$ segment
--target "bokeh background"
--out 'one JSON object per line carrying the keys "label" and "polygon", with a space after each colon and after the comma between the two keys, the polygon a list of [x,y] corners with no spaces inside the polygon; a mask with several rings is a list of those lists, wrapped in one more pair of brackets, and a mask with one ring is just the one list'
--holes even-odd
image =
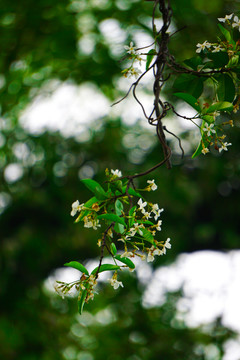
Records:
{"label": "bokeh background", "polygon": [[[240,148],[239,115],[234,115],[235,127],[228,130],[228,141],[233,144],[227,153],[209,155],[192,160],[191,155],[198,140],[197,129],[173,116],[166,119],[167,128],[181,136],[186,154],[183,160],[175,138],[167,138],[174,150],[171,171],[161,168],[153,174],[159,190],[149,196],[164,209],[162,239],[172,238],[172,248],[165,257],[158,258],[152,265],[138,264],[136,273],[122,273],[123,289],[115,291],[103,278],[94,302],[88,304],[82,316],[78,315],[75,297],[62,299],[54,293],[52,284],[55,278],[74,280],[79,275],[61,267],[68,261],[77,260],[91,267],[98,259],[97,233],[75,224],[70,215],[72,201],[84,202],[91,196],[80,182],[84,177],[104,181],[104,168],[120,169],[126,174],[142,171],[162,160],[162,152],[154,133],[145,123],[140,109],[130,96],[125,102],[113,107],[109,106],[124,94],[131,82],[120,75],[127,63],[119,60],[124,56],[124,46],[133,40],[138,47],[151,43],[151,24],[152,2],[140,0],[20,0],[1,0],[0,15],[0,85],[1,107],[0,130],[0,285],[0,357],[6,360],[153,360],[157,359],[172,360],[240,360],[240,254],[239,250]],[[217,18],[239,11],[239,1],[207,0],[172,0],[173,14],[172,31],[186,27],[173,37],[169,47],[178,61],[194,56],[197,43],[207,40],[214,43],[217,33]],[[152,104],[150,77],[138,91],[148,110]],[[191,111],[171,97],[180,111]],[[139,186],[145,185],[147,177],[139,180]]]}

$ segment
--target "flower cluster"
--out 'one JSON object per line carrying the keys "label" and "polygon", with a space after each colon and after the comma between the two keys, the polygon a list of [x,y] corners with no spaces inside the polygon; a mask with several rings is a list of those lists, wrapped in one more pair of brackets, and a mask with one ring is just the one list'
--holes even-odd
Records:
{"label": "flower cluster", "polygon": [[[203,128],[202,129],[203,134],[202,145],[202,151],[201,149],[202,154],[207,155],[205,154],[209,153],[209,148],[205,144],[214,145],[215,149],[219,151],[220,154],[224,149],[224,151],[228,151],[227,147],[233,145],[230,143],[222,141],[224,140],[226,136],[225,135],[219,136],[217,134],[216,128],[217,130],[217,128],[215,124],[211,123],[212,124],[205,123]],[[213,139],[214,135],[215,137],[214,142]],[[229,121],[228,124],[230,123]]]}
{"label": "flower cluster", "polygon": [[136,48],[133,43],[131,41],[129,46],[124,46],[124,48],[130,56],[131,60],[132,58],[132,63],[128,68],[123,70],[122,72],[124,76],[128,78],[133,76],[137,79],[142,72],[141,71],[139,68],[135,67],[134,66],[135,61],[138,61],[141,66],[141,61],[143,60],[140,55],[141,55],[136,49]]}
{"label": "flower cluster", "polygon": [[[195,46],[197,46],[196,52],[199,53],[205,50],[205,49],[214,53],[222,51],[227,51],[229,55],[233,56],[234,55],[234,51],[232,51],[230,44],[227,43],[222,41],[219,43],[210,43],[206,40],[201,44],[199,43]],[[233,14],[227,15],[223,18],[218,18],[219,22],[225,23],[225,24],[230,26],[233,28],[237,28],[240,32],[240,19],[232,13]]]}
{"label": "flower cluster", "polygon": [[[58,294],[63,297],[74,287],[79,293],[78,299],[80,312],[82,311],[83,304],[94,298],[95,288],[97,283],[98,273],[104,271],[114,271],[113,277],[109,279],[109,283],[116,289],[123,287],[123,283],[117,279],[119,269],[126,268],[133,272],[135,266],[132,260],[136,257],[152,262],[155,256],[166,254],[166,249],[171,249],[170,238],[165,241],[159,240],[157,238],[162,226],[161,214],[164,210],[156,203],[151,203],[146,201],[139,192],[145,192],[154,191],[158,188],[154,179],[148,180],[144,189],[135,189],[132,181],[122,175],[122,173],[119,169],[113,170],[106,169],[107,182],[107,190],[102,188],[100,184],[91,179],[82,180],[88,188],[94,193],[94,197],[82,204],[77,200],[72,203],[71,216],[78,215],[75,222],[82,222],[84,227],[96,230],[101,227],[104,228],[101,238],[97,240],[97,245],[101,248],[102,258],[105,251],[112,257],[114,264],[102,264],[102,259],[98,267],[89,274],[87,269],[81,264],[75,261],[65,264],[66,265],[77,269],[83,273],[80,280],[68,284],[61,282],[56,282],[55,289]],[[116,246],[117,244],[121,245],[119,251]],[[129,52],[135,50],[129,48]],[[135,197],[139,198],[134,201]]]}

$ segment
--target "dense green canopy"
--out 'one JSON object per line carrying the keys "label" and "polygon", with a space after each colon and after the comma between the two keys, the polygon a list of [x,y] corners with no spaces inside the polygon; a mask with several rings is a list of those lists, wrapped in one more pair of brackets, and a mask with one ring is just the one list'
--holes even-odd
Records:
{"label": "dense green canopy", "polygon": [[[81,178],[89,176],[99,181],[103,181],[105,168],[118,169],[127,174],[147,169],[161,160],[162,152],[153,132],[142,126],[140,120],[132,126],[125,123],[120,115],[114,117],[104,116],[86,126],[90,137],[77,139],[73,136],[63,136],[61,131],[46,131],[36,134],[27,131],[19,120],[28,104],[42,92],[49,93],[63,83],[81,85],[91,81],[112,102],[122,95],[119,83],[122,69],[123,46],[136,37],[151,36],[150,24],[153,3],[141,0],[62,0],[58,1],[2,0],[0,12],[0,85],[1,107],[0,132],[0,238],[1,268],[0,353],[2,359],[11,360],[69,360],[106,360],[207,359],[198,346],[214,344],[222,357],[224,341],[235,336],[232,331],[223,327],[219,318],[208,332],[198,329],[190,329],[183,323],[174,324],[177,303],[182,291],[169,294],[166,302],[160,307],[149,309],[142,306],[143,286],[134,274],[123,274],[124,289],[116,292],[107,285],[102,285],[95,301],[87,305],[86,312],[80,317],[77,312],[75,299],[64,299],[52,293],[46,285],[46,279],[65,263],[73,259],[83,262],[99,257],[96,234],[74,222],[70,215],[71,205],[74,200],[86,201],[90,195],[80,182]],[[161,167],[153,174],[159,188],[157,201],[164,209],[162,238],[171,237],[173,246],[167,256],[161,257],[153,264],[153,268],[172,263],[180,253],[208,249],[226,251],[239,248],[240,152],[239,114],[235,114],[235,128],[227,130],[232,148],[220,156],[216,154],[191,160],[189,148],[183,160],[174,139],[168,138],[174,149],[172,170]],[[174,29],[184,29],[176,33],[170,44],[172,53],[179,61],[194,55],[196,43],[216,38],[217,18],[238,10],[238,2],[218,0],[172,0]],[[180,131],[182,138],[191,143],[195,131],[182,126]],[[140,186],[146,182],[145,178],[138,181]]]}

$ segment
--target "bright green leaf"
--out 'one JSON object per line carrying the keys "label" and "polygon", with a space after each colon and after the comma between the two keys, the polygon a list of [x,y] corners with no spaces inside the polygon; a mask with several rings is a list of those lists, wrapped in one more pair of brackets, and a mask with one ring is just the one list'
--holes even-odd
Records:
{"label": "bright green leaf", "polygon": [[85,302],[85,301],[87,294],[87,289],[83,290],[80,297],[78,301],[78,311],[81,316],[83,309]]}
{"label": "bright green leaf", "polygon": [[97,217],[100,221],[100,219],[104,219],[109,221],[121,224],[125,226],[126,226],[126,224],[123,218],[120,217],[114,214],[102,214]]}
{"label": "bright green leaf", "polygon": [[189,94],[185,93],[174,93],[174,95],[183,100],[195,109],[197,112],[201,112],[201,109],[198,103],[196,98]]}
{"label": "bright green leaf", "polygon": [[119,256],[121,255],[117,255],[116,254],[115,259],[127,265],[129,268],[134,269],[135,267],[134,263],[128,258],[124,257]]}
{"label": "bright green leaf", "polygon": [[71,267],[76,269],[87,275],[89,275],[88,270],[80,263],[76,261],[72,261],[68,263],[63,264],[65,265],[63,266]]}
{"label": "bright green leaf", "polygon": [[97,199],[102,200],[104,200],[108,197],[106,193],[99,183],[94,180],[90,179],[84,179],[82,180],[81,180],[88,189],[92,192],[93,192]]}
{"label": "bright green leaf", "polygon": [[[84,205],[85,207],[90,208],[91,208],[91,206],[95,203],[100,201],[95,197],[93,197],[89,199]],[[83,211],[85,210],[81,211],[79,215],[75,221],[75,223],[76,223],[82,220],[89,212],[89,210],[87,210]]]}
{"label": "bright green leaf", "polygon": [[[115,210],[117,215],[120,216],[122,215],[123,208],[123,204],[122,203],[118,198],[115,203]],[[118,233],[122,234],[124,231],[124,226],[122,224],[116,223],[114,227],[114,230]]]}
{"label": "bright green leaf", "polygon": [[110,246],[111,253],[114,255],[116,255],[117,251],[117,249],[114,243],[112,242]]}
{"label": "bright green leaf", "polygon": [[156,247],[156,245],[154,241],[154,238],[151,232],[150,232],[146,229],[142,229],[140,230],[144,233],[143,234],[144,239],[152,244]]}
{"label": "bright green leaf", "polygon": [[218,24],[218,26],[220,30],[226,39],[229,43],[235,45],[235,43],[231,36],[230,32],[224,27],[220,24]]}
{"label": "bright green leaf", "polygon": [[156,51],[153,49],[152,49],[148,52],[147,56],[146,65],[146,69],[147,71],[151,63],[154,56],[155,54],[156,56]]}
{"label": "bright green leaf", "polygon": [[93,275],[97,273],[97,270],[100,274],[100,272],[109,271],[116,270],[120,269],[120,266],[111,264],[104,264],[100,266],[100,267],[101,268],[97,267],[90,273]]}
{"label": "bright green leaf", "polygon": [[206,115],[208,113],[212,113],[216,111],[232,111],[233,109],[233,104],[229,102],[223,101],[225,102],[219,102],[215,103],[209,107],[206,111]]}

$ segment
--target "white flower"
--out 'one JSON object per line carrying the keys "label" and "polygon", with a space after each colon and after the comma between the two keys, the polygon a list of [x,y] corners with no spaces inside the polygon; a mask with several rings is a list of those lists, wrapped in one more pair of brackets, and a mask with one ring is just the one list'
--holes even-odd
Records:
{"label": "white flower", "polygon": [[226,21],[231,19],[233,15],[233,13],[229,15],[227,15],[223,18],[219,18],[217,19],[221,22],[224,22],[225,24]]}
{"label": "white flower", "polygon": [[233,22],[232,27],[238,27],[239,32],[240,30],[240,19],[236,16],[234,16],[234,24]]}
{"label": "white flower", "polygon": [[97,219],[89,219],[86,215],[83,220],[84,220],[84,227],[88,228],[92,228],[91,227],[95,230],[97,230],[97,227],[101,227],[100,223],[99,225],[99,220]]}
{"label": "white flower", "polygon": [[171,248],[170,240],[172,239],[168,238],[165,243],[164,246],[164,248],[172,249]]}
{"label": "white flower", "polygon": [[124,287],[122,282],[121,281],[117,281],[117,279],[113,277],[114,278],[109,279],[109,281],[111,285],[115,290],[119,288],[119,286]]}
{"label": "white flower", "polygon": [[133,44],[133,41],[132,43],[131,41],[129,46],[125,45],[124,48],[124,49],[128,51],[126,52],[132,55],[137,55],[136,48]]}
{"label": "white flower", "polygon": [[233,145],[230,143],[225,142],[225,143],[220,144],[223,145],[219,148],[219,152],[223,151],[221,150],[228,151],[227,146]]}
{"label": "white flower", "polygon": [[213,114],[214,121],[216,118],[217,117],[221,114],[220,113],[219,111],[215,111]]}
{"label": "white flower", "polygon": [[154,261],[154,257],[153,253],[148,253],[147,260],[147,262],[153,262]]}
{"label": "white flower", "polygon": [[164,254],[163,250],[162,250],[158,248],[153,251],[153,255],[158,255],[159,256]]}
{"label": "white flower", "polygon": [[206,123],[204,128],[202,130],[205,132],[207,132],[207,136],[210,136],[212,132],[213,133],[217,133],[216,132],[213,128],[214,128],[214,124],[211,124],[209,125]]}
{"label": "white flower", "polygon": [[142,73],[140,69],[132,67],[129,72],[129,77],[134,76],[135,76],[136,80],[141,73]]}
{"label": "white flower", "polygon": [[214,46],[216,45],[212,46],[215,48],[212,50],[213,53],[223,51],[224,50],[220,45]]}
{"label": "white flower", "polygon": [[134,257],[134,254],[131,252],[126,251],[120,256],[121,258],[126,257]]}
{"label": "white flower", "polygon": [[157,189],[157,185],[155,184],[155,180],[154,179],[152,180],[147,180],[147,183],[150,184],[150,190],[155,191]]}
{"label": "white flower", "polygon": [[149,212],[148,212],[143,209],[142,214],[143,212],[144,217],[147,219],[151,218],[151,216]]}
{"label": "white flower", "polygon": [[199,43],[195,46],[197,46],[197,48],[196,52],[199,53],[203,50],[205,50],[205,48],[209,48],[211,47],[211,43],[210,43],[207,41],[206,41],[202,44]]}
{"label": "white flower", "polygon": [[159,231],[161,231],[162,220],[159,220],[156,226],[156,229]]}
{"label": "white flower", "polygon": [[137,203],[139,205],[139,209],[142,211],[145,211],[144,208],[147,204],[147,202],[143,202],[141,198],[140,198]]}
{"label": "white flower", "polygon": [[120,177],[122,177],[122,172],[121,171],[117,169],[115,170],[111,169],[111,173],[115,176]]}
{"label": "white flower", "polygon": [[81,206],[78,200],[76,200],[72,205],[72,207],[71,216],[75,216],[75,215],[79,210],[79,212],[83,209],[84,205],[85,204],[81,204]]}
{"label": "white flower", "polygon": [[142,237],[143,233],[143,231],[142,233],[141,228],[145,229],[143,228],[145,228],[143,224],[134,223],[134,227],[130,228],[129,230],[131,234],[131,236],[134,236],[136,233],[137,231]]}
{"label": "white flower", "polygon": [[204,147],[201,152],[205,155],[206,154],[209,152],[209,149],[205,147]]}

